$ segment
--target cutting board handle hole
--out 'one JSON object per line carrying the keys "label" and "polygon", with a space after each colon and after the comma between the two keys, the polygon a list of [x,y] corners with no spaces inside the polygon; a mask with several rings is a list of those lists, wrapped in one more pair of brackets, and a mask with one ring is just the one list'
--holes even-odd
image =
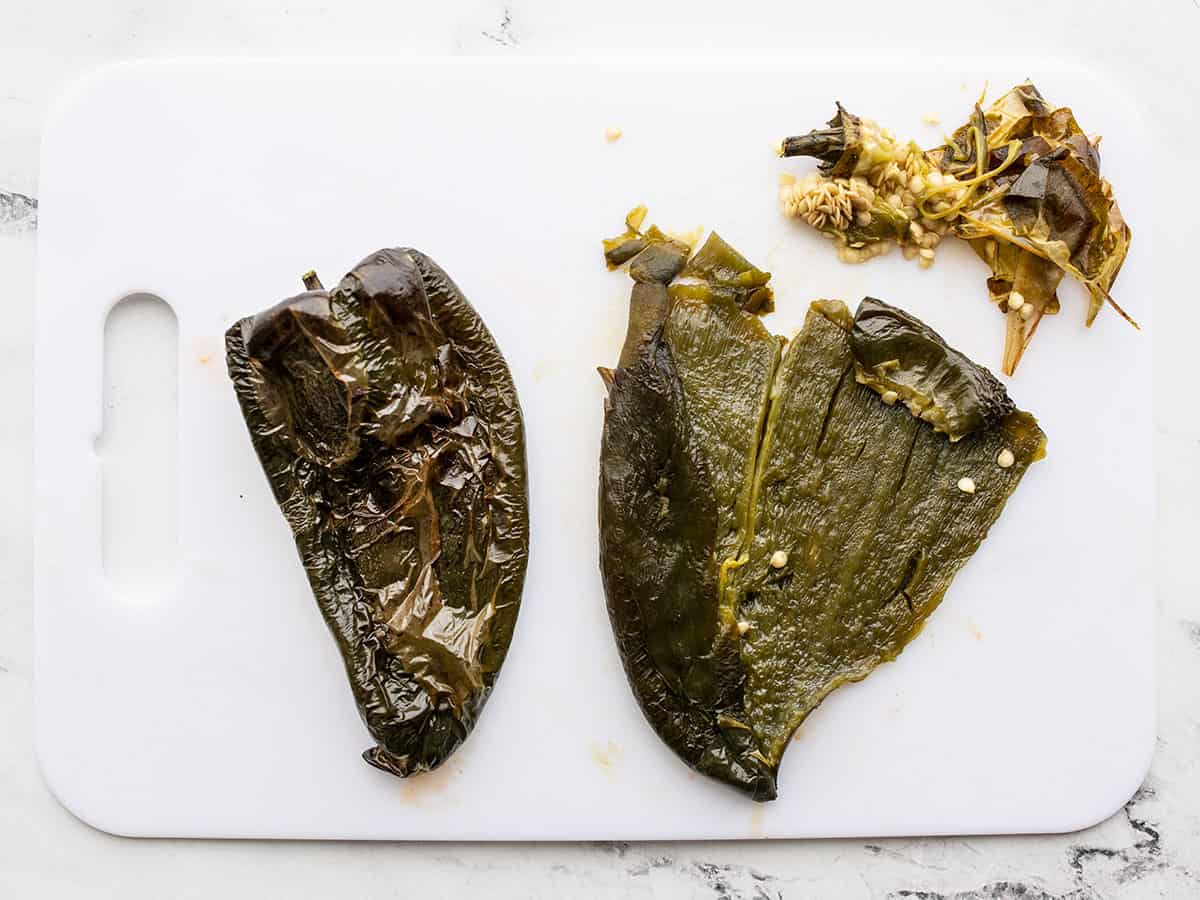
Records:
{"label": "cutting board handle hole", "polygon": [[178,434],[178,327],[175,313],[167,303],[152,293],[133,293],[119,300],[110,310],[105,321],[103,363],[103,426],[95,446],[102,468],[102,551],[105,574],[117,594],[131,601],[155,600],[170,588],[174,581],[178,550],[177,487]]}

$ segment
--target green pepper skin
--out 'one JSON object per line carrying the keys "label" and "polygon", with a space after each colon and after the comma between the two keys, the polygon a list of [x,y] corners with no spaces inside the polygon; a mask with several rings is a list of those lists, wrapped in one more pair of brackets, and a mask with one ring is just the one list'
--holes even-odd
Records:
{"label": "green pepper skin", "polygon": [[482,320],[444,271],[417,250],[392,248],[368,256],[333,291],[311,290],[234,324],[226,334],[227,364],[253,445],[294,537],[320,610],[340,649],[356,703],[376,744],[362,754],[369,764],[402,777],[430,770],[444,762],[470,733],[492,689],[516,624],[526,565],[529,533],[523,423],[516,391],[505,360]]}

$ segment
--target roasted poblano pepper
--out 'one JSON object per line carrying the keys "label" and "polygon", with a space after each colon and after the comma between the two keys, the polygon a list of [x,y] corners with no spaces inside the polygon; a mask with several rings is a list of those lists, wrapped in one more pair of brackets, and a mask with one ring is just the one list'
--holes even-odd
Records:
{"label": "roasted poblano pepper", "polygon": [[482,320],[444,271],[418,250],[381,250],[359,263],[333,291],[325,291],[312,273],[304,281],[309,290],[232,326],[226,334],[227,364],[255,449],[294,537],[319,608],[341,651],[357,706],[376,744],[362,754],[369,764],[401,776],[434,769],[465,740],[485,704],[505,656],[516,621],[527,559],[528,521],[523,422],[515,388],[504,358]]}
{"label": "roasted poblano pepper", "polygon": [[803,329],[790,343],[770,334],[744,301],[701,270],[732,272],[732,281],[767,291],[766,276],[714,235],[693,259],[720,259],[722,266],[686,264],[677,280],[664,282],[671,301],[658,321],[641,318],[621,355],[631,360],[605,372],[608,389],[601,455],[600,512],[601,569],[614,631],[635,696],[656,733],[689,765],[762,801],[775,798],[777,769],[792,733],[830,691],[896,657],[940,602],[953,576],[978,547],[1030,463],[1044,455],[1045,438],[1033,417],[1016,409],[995,377],[956,352],[917,319],[878,300],[865,299],[854,319],[841,301],[814,302]]}
{"label": "roasted poblano pepper", "polygon": [[840,107],[826,127],[781,141],[780,155],[814,157],[819,169],[799,179],[787,177],[779,195],[784,214],[801,219],[834,238],[844,261],[859,262],[881,254],[897,241],[907,255],[929,266],[939,241],[949,233],[965,239],[992,270],[988,296],[1007,317],[1003,370],[1012,375],[1043,315],[1058,313],[1057,285],[1066,274],[1082,283],[1090,295],[1088,326],[1106,302],[1132,322],[1109,294],[1128,251],[1131,233],[1113,196],[1111,185],[1100,174],[1099,140],[1085,135],[1069,108],[1050,105],[1031,83],[1015,86],[984,111],[978,103],[969,118],[941,147],[923,152],[914,142],[899,142],[891,132]]}

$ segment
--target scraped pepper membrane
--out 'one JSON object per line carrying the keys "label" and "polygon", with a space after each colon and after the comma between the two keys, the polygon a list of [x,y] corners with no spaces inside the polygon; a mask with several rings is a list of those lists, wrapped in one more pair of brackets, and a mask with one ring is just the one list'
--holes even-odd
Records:
{"label": "scraped pepper membrane", "polygon": [[1001,96],[985,111],[978,102],[968,120],[939,147],[926,151],[838,105],[827,126],[780,141],[780,156],[817,158],[819,169],[800,178],[785,174],[779,200],[784,215],[802,220],[834,240],[843,261],[861,262],[887,252],[895,244],[926,268],[933,262],[938,244],[949,233],[963,239],[993,271],[987,282],[988,296],[1007,321],[1002,371],[1013,374],[1044,316],[1059,313],[1058,286],[1066,274],[1080,282],[1089,294],[1088,327],[1106,303],[1137,327],[1110,292],[1127,255],[1132,234],[1115,199],[1111,185],[1100,173],[1099,138],[1086,136],[1070,108],[1052,106],[1031,83],[1023,83]]}
{"label": "scraped pepper membrane", "polygon": [[403,777],[436,768],[467,738],[489,696],[513,635],[526,567],[529,538],[524,428],[516,390],[504,358],[482,320],[450,278],[428,257],[413,249],[388,249],[365,258],[330,292],[310,273],[304,280],[309,290],[233,325],[226,334],[227,362],[251,440],[295,541],[320,610],[338,645],[359,711],[376,744],[363,753],[368,764]]}
{"label": "scraped pepper membrane", "polygon": [[779,764],[793,732],[830,692],[896,657],[937,607],[956,573],[981,543],[1030,464],[1044,455],[1045,436],[1032,415],[1018,410],[994,375],[957,352],[916,318],[877,299],[864,299],[855,316],[837,299],[813,302],[803,328],[790,342],[769,333],[758,316],[773,307],[769,277],[713,233],[698,251],[654,227],[641,231],[645,208],[632,211],[623,234],[604,243],[610,268],[628,263],[633,282],[626,339],[616,369],[600,369],[607,386],[600,466],[600,562],[610,618],[631,687],[652,728],[688,765],[761,801],[776,797]]}

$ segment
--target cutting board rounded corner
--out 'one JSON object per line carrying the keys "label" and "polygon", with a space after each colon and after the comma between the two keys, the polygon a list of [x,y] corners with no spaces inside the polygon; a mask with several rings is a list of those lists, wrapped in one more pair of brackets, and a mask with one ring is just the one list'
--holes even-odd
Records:
{"label": "cutting board rounded corner", "polygon": [[154,67],[167,67],[171,61],[146,58],[116,61],[100,65],[67,82],[51,100],[44,121],[42,133],[42,158],[46,159],[48,146],[64,121],[69,121],[70,117],[93,97],[106,98],[118,81],[138,78],[142,69]]}
{"label": "cutting board rounded corner", "polygon": [[1043,833],[1052,834],[1071,834],[1084,831],[1102,823],[1121,812],[1137,795],[1144,785],[1150,771],[1157,743],[1157,729],[1152,716],[1148,728],[1141,740],[1145,743],[1141,755],[1128,754],[1123,757],[1119,765],[1095,780],[1097,795],[1095,802],[1065,811],[1058,823],[1051,819]]}
{"label": "cutting board rounded corner", "polygon": [[93,798],[83,799],[77,792],[78,786],[70,783],[69,776],[59,767],[65,763],[52,748],[47,748],[40,723],[35,728],[35,756],[42,781],[52,798],[70,815],[84,825],[101,833],[123,838],[144,836],[148,833],[138,823],[121,821],[118,804],[115,810]]}

